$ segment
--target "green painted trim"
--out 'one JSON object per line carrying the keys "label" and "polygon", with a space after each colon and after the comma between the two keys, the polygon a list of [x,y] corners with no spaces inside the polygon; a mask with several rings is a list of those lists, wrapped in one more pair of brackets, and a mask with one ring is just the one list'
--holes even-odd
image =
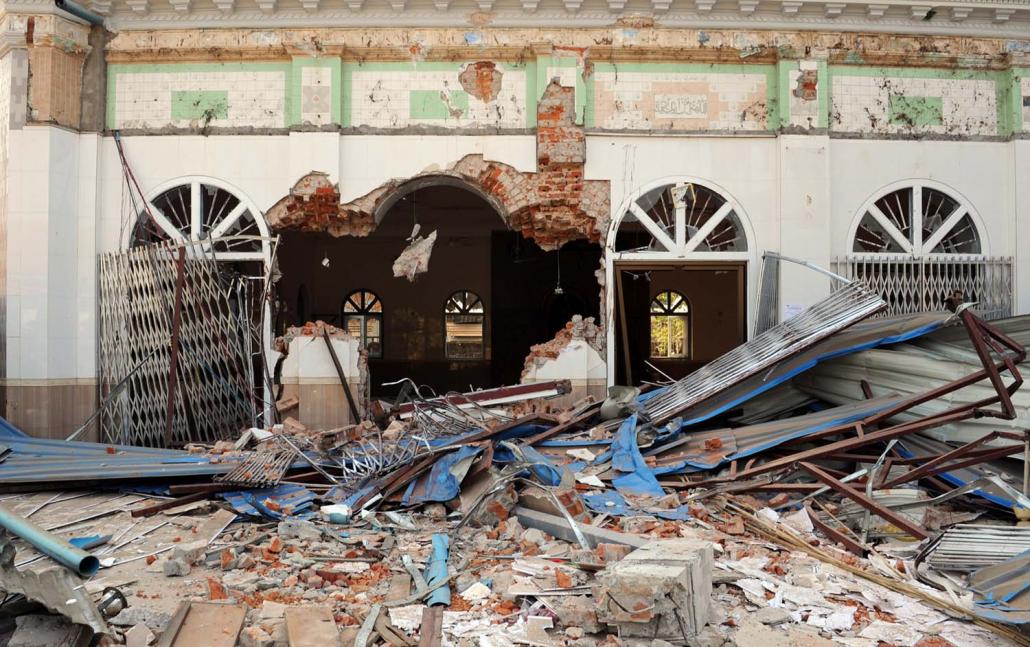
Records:
{"label": "green painted trim", "polygon": [[831,76],[883,77],[967,80],[991,80],[1005,74],[1004,72],[975,70],[949,70],[934,68],[917,68],[895,67],[836,65],[831,65],[829,71]]}
{"label": "green painted trim", "polygon": [[586,100],[584,120],[584,128],[594,128],[596,117],[595,113],[596,99],[596,84],[592,73],[585,81],[585,90]]}
{"label": "green painted trim", "polygon": [[817,127],[827,129],[829,125],[829,107],[830,87],[831,83],[828,71],[828,64],[824,61],[819,61],[817,75],[817,90],[818,104]]}
{"label": "green painted trim", "polygon": [[[1023,132],[1028,125],[1023,121],[1023,100],[1022,79],[1030,74],[1030,68],[1012,68],[1009,72],[1010,77],[1005,89],[1007,91],[1008,123],[1009,130],[1007,134],[1011,135]],[[1000,96],[999,97],[999,106],[1001,105]],[[999,96],[1002,91],[999,87]]]}
{"label": "green painted trim", "polygon": [[106,96],[105,117],[107,129],[112,130],[116,129],[116,101],[117,93],[116,88],[117,78],[117,74],[112,74],[110,70],[112,66],[108,67],[108,76],[106,84]]}
{"label": "green painted trim", "polygon": [[650,72],[707,73],[742,74],[769,73],[777,67],[773,64],[724,64],[719,63],[701,64],[659,63],[622,63],[616,64],[600,62],[594,62],[594,73],[613,72]]}
{"label": "green painted trim", "polygon": [[539,71],[539,63],[535,60],[530,60],[525,65],[525,90],[526,112],[526,128],[535,128],[537,124],[537,113],[539,97],[537,90],[537,78]]}
{"label": "green painted trim", "polygon": [[329,68],[331,77],[330,96],[330,122],[340,124],[341,66],[341,60],[337,57],[295,57],[291,64],[290,90],[288,96],[287,126],[297,125],[301,123],[302,85],[302,68],[313,67]]}
{"label": "green painted trim", "polygon": [[343,61],[341,67],[341,127],[352,127],[352,106],[353,70],[357,63],[349,61]]}
{"label": "green painted trim", "polygon": [[777,62],[777,93],[780,117],[776,126],[778,128],[784,128],[789,127],[792,115],[790,109],[790,80],[789,76],[791,71],[799,68],[799,61],[795,60],[782,60]]}
{"label": "green painted trim", "polygon": [[422,62],[352,62],[354,71],[366,72],[387,71],[458,71],[469,62],[475,62],[471,61],[447,62],[436,61]]}
{"label": "green painted trim", "polygon": [[227,70],[248,71],[280,71],[288,73],[291,67],[291,62],[218,62],[216,63],[177,63],[159,64],[149,63],[143,64],[123,63],[107,65],[109,78],[112,74],[163,73],[204,72]]}
{"label": "green painted trim", "polygon": [[778,131],[784,118],[783,115],[789,113],[789,103],[780,103],[779,99],[780,91],[780,85],[777,81],[777,70],[776,66],[770,66],[766,73],[766,100],[767,104],[766,109],[766,130],[773,131]]}

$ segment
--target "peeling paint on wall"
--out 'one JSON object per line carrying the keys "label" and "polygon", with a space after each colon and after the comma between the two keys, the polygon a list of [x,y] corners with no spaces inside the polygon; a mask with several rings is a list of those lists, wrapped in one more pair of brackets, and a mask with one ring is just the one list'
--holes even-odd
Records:
{"label": "peeling paint on wall", "polygon": [[503,73],[493,61],[480,61],[468,64],[458,77],[462,88],[470,95],[481,101],[489,103],[495,100],[499,95],[501,88]]}

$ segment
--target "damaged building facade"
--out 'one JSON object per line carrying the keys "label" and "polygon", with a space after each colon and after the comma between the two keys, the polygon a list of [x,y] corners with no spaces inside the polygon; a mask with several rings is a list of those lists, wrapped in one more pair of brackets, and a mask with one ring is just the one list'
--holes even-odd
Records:
{"label": "damaged building facade", "polygon": [[[1030,8],[1014,0],[927,5],[897,2],[646,0],[434,0],[433,4],[375,0],[97,0],[61,8],[51,0],[8,0],[0,6],[0,195],[3,416],[30,433],[63,437],[96,408],[103,294],[97,256],[161,239],[208,240],[219,258],[244,276],[274,275],[262,342],[274,366],[279,351],[291,350],[278,378],[316,425],[342,411],[337,375],[318,339],[295,332],[307,322],[323,321],[343,331],[334,338],[347,378],[387,398],[399,378],[459,391],[524,381],[571,380],[574,396],[603,393],[606,386],[682,376],[748,339],[765,318],[786,319],[830,293],[830,281],[786,266],[763,282],[763,257],[771,251],[867,280],[898,313],[938,308],[957,290],[992,317],[1030,310]],[[774,303],[759,303],[761,284],[778,284]]]}

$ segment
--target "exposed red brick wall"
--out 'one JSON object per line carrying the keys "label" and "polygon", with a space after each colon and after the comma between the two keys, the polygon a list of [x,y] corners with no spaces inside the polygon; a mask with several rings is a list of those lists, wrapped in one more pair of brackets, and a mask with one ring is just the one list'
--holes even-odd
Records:
{"label": "exposed red brick wall", "polygon": [[[601,242],[607,229],[610,210],[610,189],[608,181],[584,180],[585,138],[583,129],[575,124],[574,90],[551,82],[538,105],[537,132],[537,172],[524,173],[506,164],[486,160],[480,155],[467,155],[446,170],[427,173],[426,176],[447,176],[457,178],[478,188],[503,210],[501,214],[511,228],[534,240],[544,249],[553,249],[571,240],[582,239]],[[393,180],[346,204],[339,204],[339,192],[324,173],[313,172],[300,179],[288,195],[273,206],[266,215],[269,225],[278,230],[326,231],[334,236],[351,235],[364,236],[374,231],[377,209],[393,191],[419,177]]]}

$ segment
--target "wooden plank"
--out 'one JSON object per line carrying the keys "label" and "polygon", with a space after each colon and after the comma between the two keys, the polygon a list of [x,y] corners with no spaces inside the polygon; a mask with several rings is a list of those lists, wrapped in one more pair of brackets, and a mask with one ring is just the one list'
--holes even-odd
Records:
{"label": "wooden plank", "polygon": [[420,632],[420,638],[418,642],[418,647],[439,647],[442,643],[442,621],[444,607],[442,605],[433,607],[428,606],[424,608]]}
{"label": "wooden plank", "polygon": [[412,578],[410,574],[406,573],[398,573],[392,577],[389,590],[384,601],[389,602],[406,599],[410,594]]}
{"label": "wooden plank", "polygon": [[213,602],[184,602],[162,636],[159,647],[195,647],[200,644],[209,647],[234,647],[242,629],[246,614],[246,609],[239,605]]}
{"label": "wooden plank", "polygon": [[340,639],[338,630],[331,610],[324,606],[303,606],[286,608],[285,615],[287,629],[288,643],[290,647],[340,647]]}
{"label": "wooden plank", "polygon": [[206,492],[200,492],[175,499],[165,500],[146,506],[139,508],[135,508],[130,511],[133,518],[140,517],[148,517],[163,511],[208,498],[209,494]]}

